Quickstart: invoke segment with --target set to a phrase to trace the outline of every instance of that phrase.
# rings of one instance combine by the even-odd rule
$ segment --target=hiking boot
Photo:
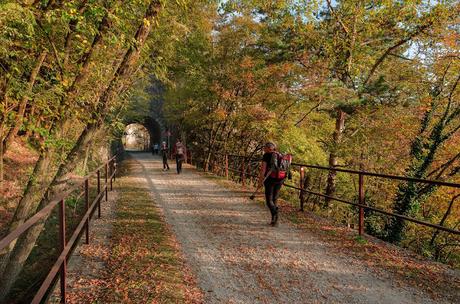
[[[278,213],[276,213],[273,217],[273,221],[272,219],[273,224],[271,225],[276,226],[277,226],[278,222]]]
[[[272,215],[271,221],[270,224],[271,226],[275,226],[276,224],[276,215]]]

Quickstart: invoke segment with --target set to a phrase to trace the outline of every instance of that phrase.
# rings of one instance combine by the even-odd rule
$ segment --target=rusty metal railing
[[[364,191],[364,177],[368,176],[382,178],[392,180],[407,181],[427,184],[437,186],[442,186],[460,189],[460,184],[449,182],[408,177],[396,175],[385,174],[338,168],[334,168],[316,165],[297,163],[293,162],[292,166],[299,168],[300,175],[299,186],[284,183],[284,186],[299,191],[300,205],[300,210],[303,211],[305,202],[303,194],[307,193],[342,203],[358,207],[358,232],[361,236],[364,232],[364,210],[370,210],[374,212],[412,222],[417,224],[453,234],[460,235],[460,231],[458,230],[421,220],[404,215],[391,212],[378,208],[372,206],[366,205]],[[322,193],[309,190],[304,187],[305,168],[309,168],[314,169],[347,173],[358,176],[358,203],[350,201],[340,198],[326,195]],[[224,164],[217,166],[224,172],[226,177],[229,178],[229,171],[239,173],[239,180],[244,188],[248,177],[257,178],[257,175],[251,174],[247,170],[251,162],[260,162],[262,158],[257,158],[239,155],[228,154],[224,154]],[[229,158],[235,158],[240,159],[238,165],[239,169],[234,169],[229,166]]]
[[[94,171],[85,177],[81,183],[62,193],[55,198],[50,203],[5,237],[0,240],[0,251],[6,247],[13,241],[21,236],[27,230],[49,215],[56,206],[58,206],[60,250],[60,254],[51,269],[38,291],[35,295],[31,303],[36,304],[41,303],[58,277],[60,278],[60,287],[61,303],[66,303],[66,284],[67,262],[74,247],[79,239],[84,228],[85,230],[85,242],[89,245],[89,236],[90,220],[97,206],[99,219],[101,216],[101,201],[104,196],[106,202],[108,199],[108,191],[113,189],[113,183],[117,171],[116,156],[114,156]],[[83,187],[82,193],[85,198],[85,213],[69,240],[67,241],[66,231],[65,200],[74,192],[79,190]],[[90,188],[90,179],[95,176],[97,177],[97,194],[94,200],[90,204],[89,186]],[[104,171],[104,184],[101,185],[101,171]]]

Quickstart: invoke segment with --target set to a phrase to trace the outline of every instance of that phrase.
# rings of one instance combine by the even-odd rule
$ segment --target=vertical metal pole
[[[115,159],[114,158],[113,169],[115,173],[117,170],[117,163]],[[113,178],[114,181],[116,181],[116,173]]]
[[[113,182],[114,176],[112,179],[112,175],[114,171],[113,161],[114,163],[113,159],[110,163],[110,177],[111,175],[110,180],[110,191],[114,190],[113,189]]]
[[[243,158],[242,169],[242,184],[243,188],[245,187],[246,173],[246,167],[245,158]]]
[[[90,210],[89,209],[89,178],[85,180],[85,201],[86,211]],[[90,217],[88,217],[88,219],[86,221],[86,244],[89,244],[89,225]]]
[[[98,170],[97,173],[97,193],[98,197],[101,191],[100,178],[100,170]],[[101,199],[100,196],[97,203],[98,205],[98,218],[102,217],[101,216],[101,207],[100,205]]]
[[[300,167],[300,175],[299,188],[301,189],[300,192],[299,196],[300,200],[300,210],[303,211],[304,211],[304,177],[305,179],[304,167]]]
[[[365,201],[364,194],[364,181],[363,176],[360,172],[359,177],[359,203],[360,205],[364,205]],[[364,208],[360,206],[359,209],[359,234],[360,236],[363,235],[364,229]]]
[[[108,199],[108,177],[109,171],[108,167],[109,169],[108,163],[106,163],[105,168],[105,200],[107,203]]]
[[[61,200],[59,204],[59,222],[60,234],[59,232],[60,240],[60,246],[61,252],[64,251],[66,244],[66,229],[65,224],[66,226],[65,215],[65,205],[64,200]],[[67,259],[65,258],[62,263],[60,270],[60,277],[61,297],[61,303],[66,303],[66,267]]]
[[[229,177],[228,157],[228,154],[226,154],[225,157],[225,174],[227,181]]]

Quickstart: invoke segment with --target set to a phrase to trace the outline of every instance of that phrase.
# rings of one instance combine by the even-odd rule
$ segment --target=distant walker
[[[171,170],[170,169],[168,162],[168,147],[166,143],[166,142],[163,141],[161,145],[161,152],[163,163],[163,171]]]
[[[174,154],[176,159],[176,163],[177,173],[180,174],[181,174],[182,170],[182,164],[186,159],[186,149],[185,145],[182,144],[181,140],[177,140],[176,145],[175,143],[173,154]]]

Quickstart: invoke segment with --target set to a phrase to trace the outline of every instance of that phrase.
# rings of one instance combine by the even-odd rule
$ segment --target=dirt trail
[[[330,246],[306,231],[297,229],[281,218],[280,227],[270,227],[268,210],[244,197],[239,193],[226,189],[188,167],[179,176],[174,172],[175,166],[171,166],[171,171],[162,172],[160,159],[154,158],[148,153],[131,154],[142,166],[143,170],[135,175],[143,175],[151,187],[155,202],[162,208],[167,221],[172,227],[182,248],[187,261],[196,274],[200,287],[205,291],[205,303],[443,303],[438,300],[434,301],[418,290],[399,286],[392,280],[391,275],[378,275],[361,265],[359,260],[334,253]]]

